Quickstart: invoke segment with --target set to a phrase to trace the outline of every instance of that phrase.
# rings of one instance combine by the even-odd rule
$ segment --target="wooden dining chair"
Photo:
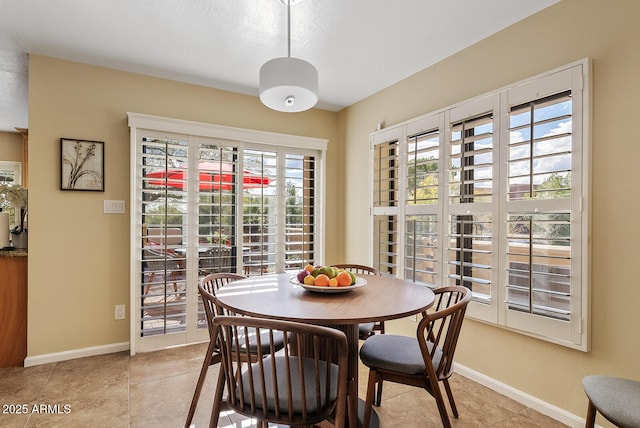
[[[635,428],[640,427],[640,381],[615,377],[594,375],[584,377],[583,382],[584,391],[589,399],[585,428],[593,428],[595,424],[596,413],[598,412],[609,421],[618,427],[627,428]]]
[[[181,229],[172,227],[149,227],[143,223],[142,228],[143,268],[144,274],[149,277],[143,292],[143,296],[148,295],[152,285],[159,285],[153,281],[158,274],[162,275],[165,283],[169,277],[173,284],[174,293],[178,292],[178,276],[184,269],[185,260],[173,248],[182,242]]]
[[[166,277],[169,276],[173,282],[173,290],[177,293],[178,289],[177,282],[179,273],[181,269],[181,259],[175,253],[168,249],[165,249],[159,246],[155,246],[152,248],[145,248],[143,251],[143,266],[145,275],[150,276],[145,286],[143,295],[146,296],[149,292],[152,285],[154,285],[154,280],[157,274],[163,275],[166,282]]]
[[[234,281],[247,278],[239,274],[225,272],[223,273],[216,273],[207,275],[200,279],[198,286],[199,291],[202,301],[210,339],[193,395],[188,414],[185,423],[185,428],[189,427],[193,419],[209,367],[220,362],[221,358],[220,350],[217,339],[217,328],[212,321],[217,317],[224,315],[236,315],[218,304],[215,296],[218,291],[225,286]],[[248,340],[249,346],[248,350],[253,362],[257,359],[259,343],[254,334]],[[284,346],[283,341],[283,334],[276,332],[273,341],[277,351]],[[213,400],[221,401],[222,395],[221,396]],[[219,392],[222,394],[222,387]]]
[[[222,356],[222,366],[218,377],[225,382],[228,393],[227,406],[238,413],[259,420],[259,426],[266,428],[269,422],[292,426],[310,426],[332,417],[335,427],[345,427],[347,386],[347,339],[344,333],[333,328],[287,321],[242,317],[219,316],[214,319],[214,323],[219,329],[219,340]],[[248,343],[248,338],[255,333],[259,345],[257,359],[251,364]],[[284,347],[279,353],[273,339],[276,332],[284,334]],[[210,427],[216,426],[220,412],[212,416]]]
[[[343,269],[354,274],[363,275],[373,275],[382,276],[381,272],[372,267],[358,264],[337,264],[331,266],[339,269]],[[384,335],[385,331],[384,321],[373,323],[363,323],[359,325],[359,335],[360,339],[365,340],[377,331]]]
[[[453,414],[457,419],[458,413],[448,380],[453,373],[453,359],[466,308],[471,298],[471,292],[468,288],[459,286],[441,287],[434,290],[436,297],[434,305],[423,317],[417,328],[417,338],[387,334],[376,335],[365,341],[360,350],[360,359],[369,369],[367,393],[365,405],[363,427],[368,428],[375,394],[376,392],[376,404],[380,406],[383,380],[419,387],[426,390],[435,398],[443,426],[447,428],[451,426],[440,387],[439,382],[443,383]]]
[[[227,246],[214,246],[199,254],[199,269],[200,273],[205,275],[218,272],[230,272],[233,268],[232,262],[231,247]]]
[[[223,314],[215,305],[213,299],[208,299],[203,296],[203,291],[213,296],[222,287],[235,280],[247,278],[244,276],[232,273],[218,273],[207,275],[199,280],[199,289],[204,309],[210,340],[206,351],[205,356],[194,392],[185,424],[185,428],[189,428],[191,424],[207,374],[209,367],[220,362],[221,358],[216,338],[217,334],[217,330],[213,323],[214,317]]]

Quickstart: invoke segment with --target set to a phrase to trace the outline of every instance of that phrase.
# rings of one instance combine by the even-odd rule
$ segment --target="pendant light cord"
[[[287,34],[288,42],[287,46],[288,52],[287,54],[290,59],[291,55],[291,43],[290,22],[290,0],[287,0]]]

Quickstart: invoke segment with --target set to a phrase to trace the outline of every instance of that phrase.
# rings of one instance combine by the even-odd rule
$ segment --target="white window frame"
[[[21,184],[22,176],[22,163],[14,161],[0,161],[0,170],[9,171],[13,171],[15,177],[14,184]]]
[[[15,161],[0,161],[0,170],[9,171],[13,171],[15,179],[13,184],[20,185],[22,184],[22,163]],[[8,211],[13,214],[11,225],[19,224],[20,220],[19,215],[19,210],[17,211],[9,206]]]
[[[415,213],[438,212],[438,240],[444,244],[447,234],[448,220],[452,214],[472,214],[478,210],[492,214],[491,296],[488,303],[475,298],[468,306],[467,317],[581,351],[590,351],[589,295],[590,285],[589,265],[591,255],[590,244],[590,187],[591,62],[586,58],[488,93],[404,122],[370,134],[371,183],[374,175],[373,155],[375,145],[398,139],[400,165],[398,181],[399,202],[397,207],[374,207],[372,197],[370,235],[373,248],[374,243],[373,218],[377,215],[396,215],[398,224],[397,263],[395,276],[403,278],[405,270],[404,247],[404,226],[406,217]],[[556,204],[571,208],[571,320],[561,321],[542,316],[509,310],[506,295],[507,260],[506,217],[516,203],[507,201],[507,144],[509,140],[509,106],[541,98],[570,88],[572,96],[572,195],[570,201]],[[449,124],[493,109],[493,197],[490,203],[477,203],[467,207],[462,204],[450,204],[447,171],[450,164],[448,147],[450,136]],[[439,167],[440,187],[437,207],[407,206],[406,201],[406,139],[422,130],[427,130],[439,121],[442,148]],[[447,285],[446,249],[440,244],[439,286]],[[536,212],[536,201],[519,202],[518,210],[527,207]],[[541,213],[548,212],[555,202],[546,200],[540,204]]]
[[[184,332],[152,336],[140,338],[140,311],[141,289],[139,282],[141,275],[141,205],[141,172],[137,141],[145,134],[187,137],[196,142],[202,139],[230,140],[243,149],[273,150],[283,159],[287,148],[316,157],[317,171],[319,179],[315,184],[316,222],[316,241],[314,247],[314,255],[319,261],[324,259],[325,204],[326,150],[329,140],[308,137],[259,131],[134,113],[127,113],[130,130],[130,236],[130,354],[160,349],[171,346],[202,341],[207,339],[206,329],[197,329],[197,311],[187,313],[187,328]],[[197,282],[197,262],[194,269],[189,260],[197,259],[194,248],[189,248],[187,254],[187,283]],[[196,287],[187,287],[187,308],[197,308],[198,293]],[[197,226],[195,221],[191,221],[188,230],[189,236],[197,236]],[[284,266],[284,254],[279,254],[277,263]],[[197,219],[197,208],[189,215]],[[285,183],[280,183],[279,194],[284,190]],[[280,218],[278,224],[285,223]],[[239,201],[239,209],[243,209]]]

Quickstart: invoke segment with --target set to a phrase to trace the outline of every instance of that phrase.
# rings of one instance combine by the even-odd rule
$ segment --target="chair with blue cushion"
[[[439,382],[443,383],[453,414],[457,419],[458,413],[448,380],[453,373],[453,359],[466,308],[471,298],[471,292],[468,288],[459,286],[450,286],[435,289],[435,303],[418,324],[416,337],[412,337],[386,334],[373,336],[365,341],[360,350],[360,359],[369,369],[367,393],[365,405],[363,427],[368,428],[377,384],[376,404],[380,405],[383,381],[389,381],[423,388],[435,398],[443,426],[451,427]]]
[[[221,359],[220,349],[217,340],[217,328],[213,323],[214,318],[221,315],[231,315],[228,311],[216,304],[215,299],[215,295],[218,290],[223,287],[234,281],[247,278],[245,276],[233,273],[226,272],[210,274],[200,279],[198,287],[202,302],[210,339],[189,410],[185,424],[185,428],[188,428],[191,424],[207,374],[209,366],[219,363]],[[258,342],[256,336],[249,337],[249,354],[253,360],[257,360]],[[278,350],[284,347],[282,334],[276,333],[274,340],[274,345]]]
[[[380,276],[382,275],[380,271],[372,267],[358,264],[337,264],[331,266],[339,269],[343,269],[354,274],[361,275],[375,275]],[[384,321],[373,323],[363,323],[359,325],[359,339],[365,340],[379,331],[383,335],[385,332]]]
[[[344,333],[333,328],[287,321],[242,317],[219,316],[214,319],[214,324],[218,327],[222,361],[216,396],[220,396],[220,379],[225,382],[228,393],[227,406],[236,412],[259,421],[259,425],[266,428],[269,422],[293,426],[310,426],[332,417],[336,427],[345,427],[347,384],[347,339]],[[247,337],[253,334],[258,338],[257,359],[251,363]],[[284,336],[284,348],[278,353],[273,338],[277,332]],[[212,416],[210,426],[216,426],[220,410]]]
[[[625,428],[636,428],[640,427],[640,381],[633,380],[615,377],[594,375],[583,378],[583,385],[584,389],[589,401],[586,422],[586,428],[593,428],[595,424],[596,413],[599,412],[605,418],[618,427]]]

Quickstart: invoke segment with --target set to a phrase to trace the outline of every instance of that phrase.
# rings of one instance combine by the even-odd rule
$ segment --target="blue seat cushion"
[[[606,376],[588,376],[583,379],[583,385],[585,392],[589,399],[600,413],[607,419],[620,427],[640,427],[640,382],[632,380]]]
[[[270,351],[270,345],[269,330],[262,330],[260,336],[261,334],[261,350],[263,354],[268,354]],[[257,353],[258,345],[257,336],[256,338],[255,329],[249,329],[249,349],[251,353]],[[282,349],[284,346],[284,337],[282,332],[273,331],[274,339],[274,346],[276,350]],[[243,333],[239,333],[239,338],[240,346],[243,351],[246,349],[246,344]]]
[[[365,323],[359,324],[359,333],[362,334],[366,334],[372,332],[374,327],[375,323],[371,322],[373,323]]]
[[[363,363],[370,368],[375,369],[380,369],[398,372],[411,375],[424,374],[425,368],[423,356],[416,337],[411,337],[396,335],[385,334],[383,335],[376,335],[371,337],[365,341],[360,350],[360,358]],[[436,371],[440,361],[442,353],[440,349],[436,349],[433,360],[433,364]],[[432,344],[428,343],[429,350],[432,350]]]
[[[304,386],[298,368],[300,357],[289,357],[289,363],[291,370],[291,377],[293,408],[294,413],[302,413],[302,389],[306,390],[306,405],[307,411],[312,413],[318,411],[316,396],[316,372],[314,359],[302,358],[302,364],[304,375]],[[275,410],[276,404],[274,390],[274,378],[273,373],[275,368],[280,411],[286,412],[288,407],[287,376],[285,365],[286,358],[281,356],[268,357],[261,361],[265,371],[265,379],[267,402],[267,408],[271,411]],[[319,360],[320,397],[321,408],[328,404],[326,398],[326,383],[327,363]],[[257,406],[261,408],[263,395],[260,385],[260,370],[258,362],[251,365]],[[337,399],[338,366],[330,363],[330,381],[329,404]],[[249,388],[250,380],[246,369],[242,381],[245,402],[250,399]]]

